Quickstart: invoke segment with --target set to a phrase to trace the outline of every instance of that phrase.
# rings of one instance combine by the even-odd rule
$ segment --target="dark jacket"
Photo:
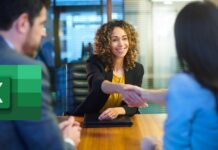
[[[90,57],[87,61],[87,76],[89,87],[89,94],[84,102],[79,105],[76,109],[74,113],[76,115],[82,115],[85,113],[99,113],[100,109],[104,106],[110,94],[105,94],[101,89],[101,85],[104,80],[107,80],[112,81],[113,72],[112,71],[106,72],[105,70],[105,66],[102,61],[98,58],[99,57],[95,55]],[[125,71],[125,84],[130,84],[134,85],[141,86],[144,72],[143,66],[140,64],[136,62],[136,66],[132,69],[128,71]],[[138,112],[138,108],[134,107],[128,107],[125,102],[122,102],[121,106],[125,109],[127,115],[133,115]]]
[[[41,118],[40,120],[25,120],[21,121],[17,120],[6,120],[8,121],[0,120],[0,133],[2,133],[0,136],[0,143],[1,147],[0,149],[5,150],[24,150],[28,149],[35,150],[64,150],[68,149],[72,150],[76,148],[72,147],[69,143],[65,143],[63,140],[62,134],[58,126],[56,118],[50,106],[51,100],[49,82],[49,76],[47,71],[44,65],[40,64],[36,61],[20,54],[15,50],[10,48],[0,35],[0,65],[41,65],[42,69],[42,91],[41,95],[42,99]],[[12,98],[13,101],[17,100]]]

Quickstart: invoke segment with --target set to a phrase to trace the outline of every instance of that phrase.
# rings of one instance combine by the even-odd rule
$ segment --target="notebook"
[[[129,116],[123,115],[118,116],[116,119],[110,120],[99,120],[98,118],[100,114],[85,114],[84,117],[84,122],[83,127],[87,128],[106,127],[128,127],[132,125],[133,124]]]

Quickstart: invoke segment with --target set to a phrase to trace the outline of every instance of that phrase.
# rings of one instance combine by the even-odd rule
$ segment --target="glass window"
[[[140,54],[138,58],[138,61],[143,64],[145,71],[143,87],[165,87],[167,84],[169,79],[179,68],[175,51],[175,45],[174,40],[173,27],[176,16],[182,7],[192,0],[139,0],[135,1],[131,0],[112,0],[112,19],[123,19],[134,25],[139,35],[139,46]],[[61,64],[82,59],[86,59],[90,53],[88,51],[93,49],[94,36],[99,26],[106,22],[107,22],[107,0],[53,0],[52,2],[54,10],[58,9],[59,15],[59,34],[60,54]],[[53,46],[53,19],[54,21],[53,9],[49,9],[49,14],[48,27],[47,31],[49,36],[45,39],[43,43],[50,42]],[[54,52],[50,53],[54,58]]]
[[[107,22],[107,5],[106,7],[107,1],[105,0],[57,0],[55,1],[53,0],[53,4],[55,9],[60,9],[59,19],[60,29],[59,27],[60,49],[60,54],[61,64],[62,64],[83,59],[87,59],[90,53],[86,53],[88,47],[92,51],[94,39],[95,34],[100,25]],[[123,19],[123,0],[113,0],[113,4],[112,17],[114,19]]]
[[[143,64],[145,71],[143,85],[143,87],[156,88],[162,88],[166,87],[169,79],[175,72],[179,70],[175,48],[174,35],[173,31],[175,19],[178,13],[184,5],[193,0],[139,0],[135,1],[129,0],[124,0],[124,11],[125,9],[124,15],[125,15],[124,19],[133,25],[134,25],[139,35],[139,47],[140,53],[138,61]]]

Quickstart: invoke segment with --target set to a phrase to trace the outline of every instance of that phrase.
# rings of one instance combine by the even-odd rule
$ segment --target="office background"
[[[74,88],[71,81],[73,77],[69,74],[70,70],[67,64],[86,60],[93,50],[92,46],[94,41],[94,36],[97,29],[104,23],[111,19],[126,20],[135,27],[139,37],[139,53],[138,61],[143,64],[145,71],[142,87],[147,88],[166,88],[169,78],[174,74],[180,70],[176,55],[173,31],[174,22],[177,15],[181,8],[192,0],[52,0],[52,5],[48,12],[47,32],[48,36],[43,40],[40,50],[40,58],[43,58],[51,73],[52,81],[51,81],[54,93],[54,99],[59,100],[64,110],[68,109],[69,101],[72,101],[73,93],[71,88]],[[217,2],[217,0],[213,0],[212,1]]]

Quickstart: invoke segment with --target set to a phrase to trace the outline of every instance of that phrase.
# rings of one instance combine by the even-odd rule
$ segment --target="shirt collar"
[[[10,48],[15,50],[15,47],[11,41],[3,37],[4,40]]]

